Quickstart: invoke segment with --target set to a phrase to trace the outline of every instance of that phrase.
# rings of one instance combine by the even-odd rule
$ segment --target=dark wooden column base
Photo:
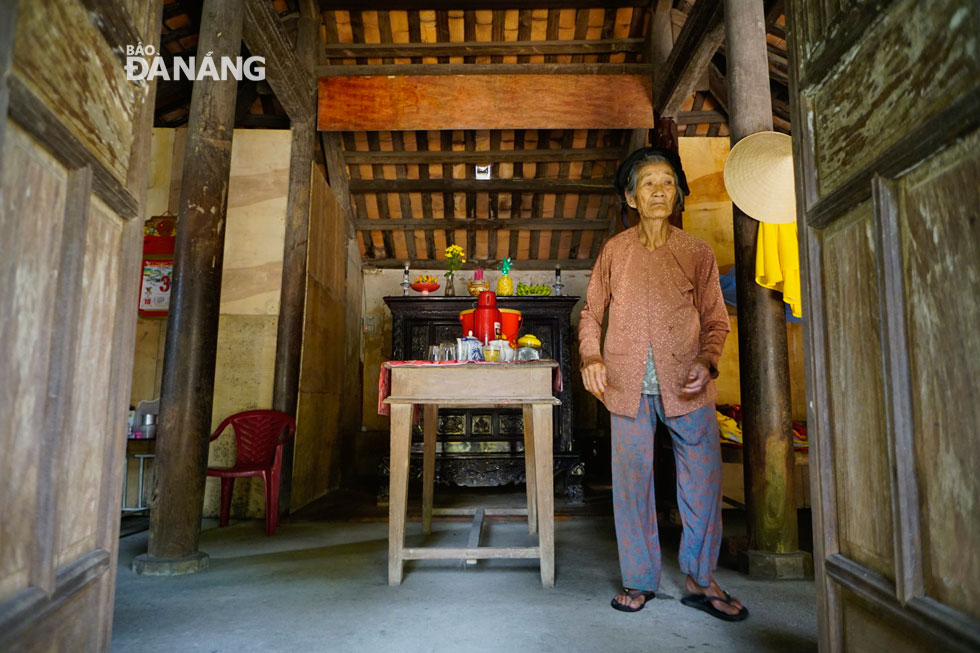
[[[788,553],[775,553],[750,549],[739,553],[739,567],[742,572],[757,578],[777,580],[790,580],[813,579],[814,575],[813,566],[813,557],[809,552],[799,551]]]
[[[146,554],[141,554],[135,558],[132,564],[132,569],[137,575],[152,576],[175,576],[191,574],[206,570],[209,566],[209,556],[206,552],[197,551],[190,555],[180,558],[160,558]]]

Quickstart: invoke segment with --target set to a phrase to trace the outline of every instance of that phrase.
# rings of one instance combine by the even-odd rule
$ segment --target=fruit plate
[[[410,288],[420,293],[424,296],[438,289],[440,286],[438,283],[430,282],[423,283],[417,282],[411,284]]]

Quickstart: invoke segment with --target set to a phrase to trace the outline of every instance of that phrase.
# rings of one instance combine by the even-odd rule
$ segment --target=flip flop
[[[690,594],[682,598],[681,602],[686,606],[703,611],[716,618],[731,622],[741,621],[746,619],[749,615],[748,609],[743,606],[739,612],[735,614],[729,614],[714,607],[713,602],[718,600],[732,606],[733,599],[726,591],[724,598],[718,597],[710,597],[704,594]]]
[[[645,600],[639,607],[633,608],[617,601],[615,595],[611,601],[611,607],[617,610],[630,613],[637,612],[643,609],[649,601],[656,597],[654,591],[630,590],[624,587],[622,593],[630,597],[630,599],[635,599],[642,596]]]

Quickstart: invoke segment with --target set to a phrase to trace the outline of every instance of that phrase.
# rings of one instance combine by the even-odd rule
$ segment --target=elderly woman
[[[654,434],[659,420],[670,432],[676,461],[678,502],[683,524],[680,552],[680,569],[687,574],[685,604],[726,620],[742,620],[749,611],[721,589],[713,578],[722,537],[720,444],[715,409],[717,366],[729,328],[713,252],[708,244],[670,225],[668,217],[683,210],[683,196],[690,193],[678,155],[662,148],[641,148],[625,160],[617,172],[616,190],[640,216],[640,223],[608,240],[596,261],[578,326],[584,387],[600,399],[610,411],[615,524],[624,590],[612,599],[612,608],[628,612],[640,611],[660,587],[661,555],[656,517],[653,471]],[[601,326],[608,307],[608,326],[600,355]]]

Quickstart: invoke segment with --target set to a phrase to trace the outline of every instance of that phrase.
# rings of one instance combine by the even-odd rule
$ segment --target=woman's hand
[[[693,395],[702,391],[711,379],[711,373],[708,365],[702,358],[698,357],[693,360],[688,372],[685,384],[681,390],[681,395]]]
[[[601,360],[589,364],[583,367],[581,371],[584,387],[591,393],[601,400],[603,400],[603,395],[607,380],[606,366]]]

